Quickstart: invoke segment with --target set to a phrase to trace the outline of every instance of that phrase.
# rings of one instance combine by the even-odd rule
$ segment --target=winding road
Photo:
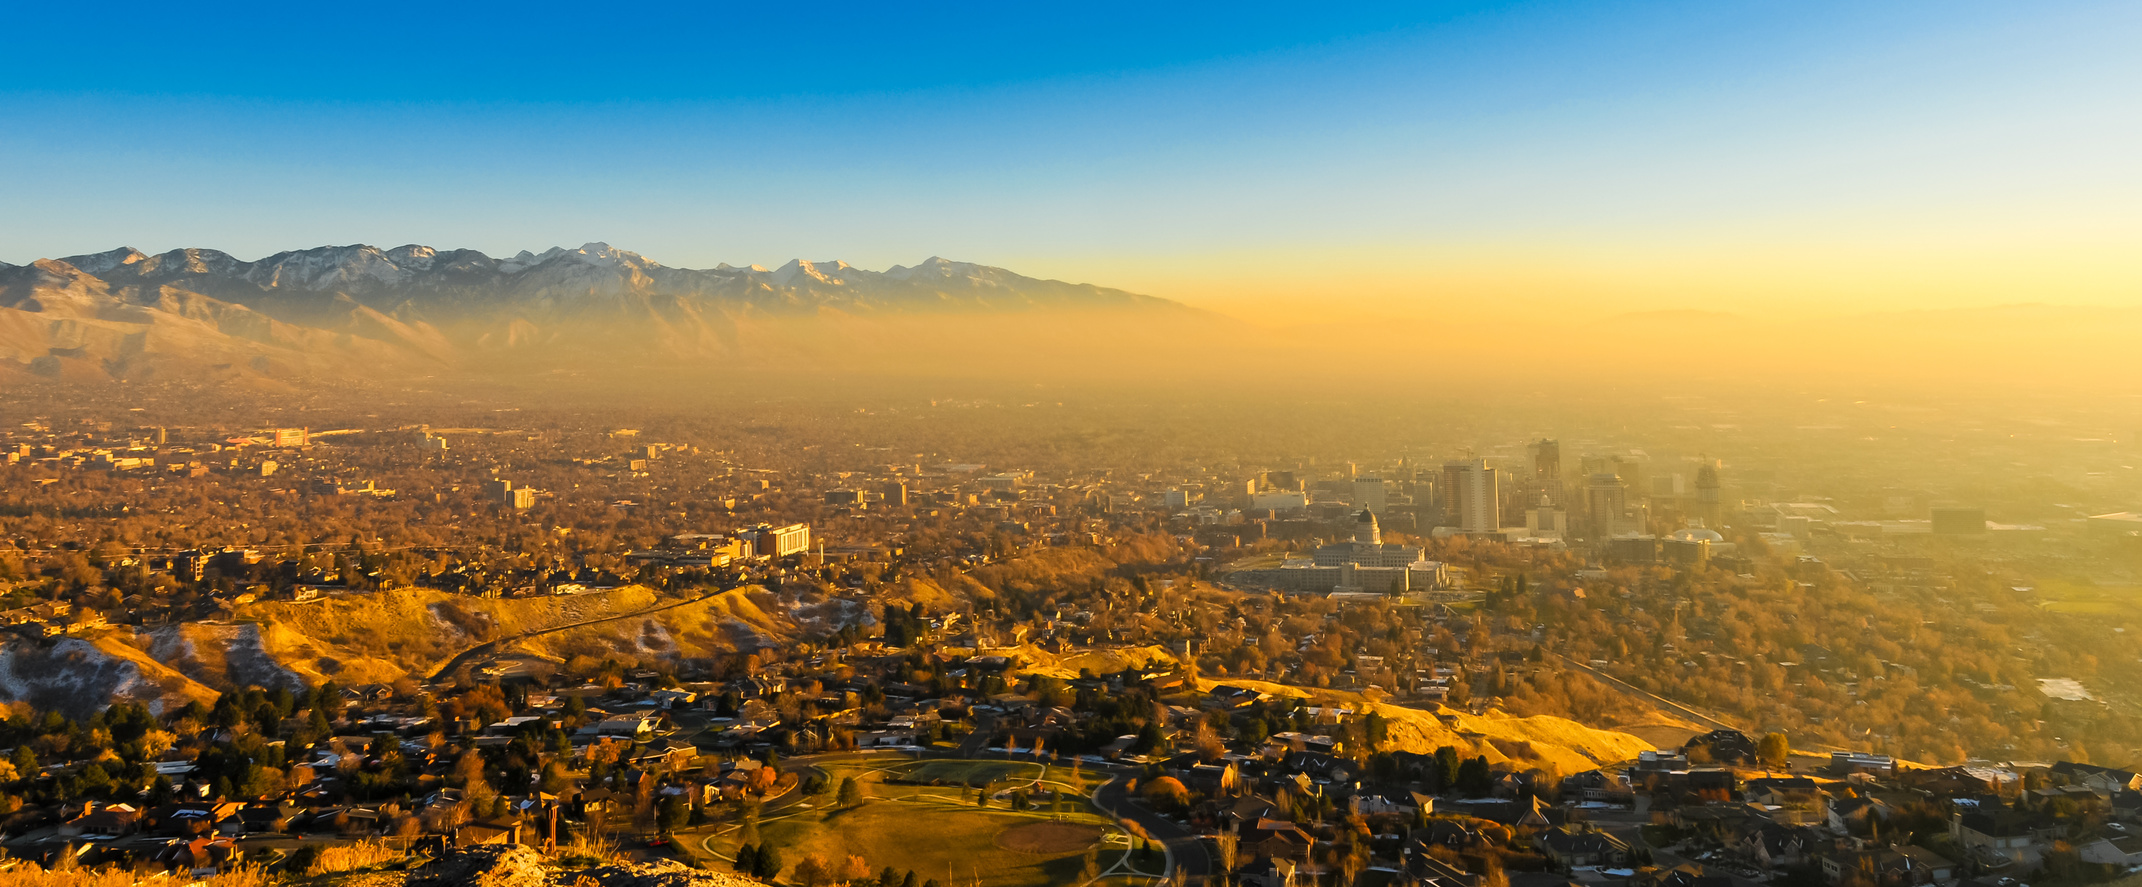
[[[1637,687],[1587,664],[1559,653],[1550,653],[1572,669],[1579,671],[1610,687],[1651,703],[1671,713],[1712,729],[1740,730],[1738,726],[1726,722],[1712,715]]]
[[[1211,860],[1200,838],[1190,829],[1141,806],[1130,799],[1127,789],[1130,773],[1119,773],[1116,777],[1096,790],[1093,797],[1094,804],[1115,817],[1134,821],[1150,836],[1164,842],[1171,865],[1181,868],[1188,884],[1199,885],[1206,883],[1211,871]]]
[[[1707,725],[1712,728],[1742,731],[1742,728],[1713,715],[1640,688],[1589,665],[1559,653],[1550,653],[1573,669],[1584,673],[1609,687],[1651,703],[1673,714],[1683,717],[1700,725]],[[1851,750],[1844,747],[1796,740],[1794,747],[1796,753],[1826,753]]]
[[[493,654],[505,645],[529,638],[605,622],[642,616],[711,599],[734,589],[724,588],[693,598],[680,600],[631,612],[600,617],[533,630],[475,645],[456,654],[427,679],[434,683],[441,681],[467,666],[472,659]]]

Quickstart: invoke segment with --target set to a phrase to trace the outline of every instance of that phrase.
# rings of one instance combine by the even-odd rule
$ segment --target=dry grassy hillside
[[[1144,665],[1155,660],[1173,664],[1177,658],[1173,653],[1158,645],[1080,650],[1059,654],[1051,653],[1031,645],[1022,645],[1014,647],[987,649],[984,654],[1012,657],[1023,664],[1011,672],[1016,675],[1035,674],[1067,680],[1078,678],[1082,669],[1097,675],[1105,675]]]
[[[794,635],[794,624],[769,593],[755,589],[739,589],[639,616],[612,620],[529,637],[504,646],[506,651],[527,653],[563,662],[578,656],[632,660],[690,658],[777,645]]]
[[[215,691],[162,664],[144,650],[134,647],[122,633],[110,633],[92,638],[63,638],[55,641],[11,640],[0,648],[0,700],[26,702],[41,710],[56,710],[75,718],[85,717],[118,699],[139,701],[158,713],[184,706],[194,700],[213,702]]]
[[[1655,748],[1651,743],[1630,734],[1594,728],[1561,718],[1544,716],[1513,717],[1494,710],[1479,716],[1440,706],[1434,711],[1383,704],[1358,693],[1295,687],[1287,685],[1239,679],[1224,681],[1200,680],[1200,690],[1222,683],[1250,688],[1275,696],[1303,698],[1322,704],[1352,706],[1361,711],[1373,710],[1388,720],[1388,749],[1430,754],[1441,746],[1453,746],[1468,756],[1486,756],[1491,764],[1508,764],[1522,768],[1535,767],[1566,775],[1632,759],[1640,752]]]
[[[427,676],[457,654],[478,644],[588,620],[625,615],[666,603],[655,591],[641,586],[629,586],[607,591],[560,597],[487,599],[417,588],[322,599],[306,603],[278,602],[252,604],[238,612],[239,621],[260,624],[260,646],[284,669],[314,681],[329,676],[344,684],[390,679],[404,675]]]
[[[188,623],[151,630],[143,635],[151,654],[195,680],[213,687],[276,686],[313,686],[331,678],[346,685],[393,682],[408,673],[405,666],[389,660],[324,643],[281,621],[229,623]]]
[[[135,699],[161,712],[197,699],[211,703],[222,690],[249,686],[302,688],[333,680],[346,686],[429,676],[460,653],[487,642],[500,641],[498,652],[518,652],[564,662],[577,656],[633,662],[698,657],[783,644],[796,635],[797,621],[762,589],[739,589],[704,598],[665,597],[646,587],[630,586],[605,592],[547,598],[481,599],[422,589],[408,589],[300,603],[279,602],[248,605],[232,623],[188,623],[142,631],[112,630],[88,639],[13,640],[0,647],[0,701],[26,701],[39,708],[83,715],[116,699]]]
[[[909,576],[891,584],[874,595],[880,600],[909,605],[920,603],[930,612],[936,613],[963,610],[967,604],[967,598],[948,589],[932,578]]]

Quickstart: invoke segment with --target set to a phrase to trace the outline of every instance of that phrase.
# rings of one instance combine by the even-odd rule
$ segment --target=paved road
[[[1741,730],[1738,726],[1725,722],[1712,715],[1641,689],[1620,679],[1607,674],[1587,664],[1558,653],[1551,653],[1569,667],[1582,672],[1612,688],[1648,701],[1671,712],[1713,729]]]
[[[453,657],[429,677],[429,682],[439,682],[459,671],[473,659],[492,654],[505,645],[529,638],[605,622],[642,616],[710,599],[733,589],[722,588],[694,598],[685,599],[632,612],[601,617],[534,630],[472,646]]]
[[[1169,857],[1174,864],[1182,869],[1190,885],[1205,885],[1212,868],[1211,860],[1201,840],[1187,827],[1167,819],[1133,802],[1125,789],[1132,774],[1125,773],[1119,775],[1095,791],[1093,799],[1096,804],[1116,817],[1136,822],[1152,837],[1160,840],[1166,845]]]
[[[1722,720],[1715,716],[1641,689],[1579,661],[1558,653],[1552,653],[1571,668],[1581,671],[1610,687],[1641,698],[1698,723],[1712,727],[1740,731],[1741,727]],[[1850,751],[1846,748],[1819,743],[1795,741],[1794,753],[1811,752],[1821,754],[1837,751]]]

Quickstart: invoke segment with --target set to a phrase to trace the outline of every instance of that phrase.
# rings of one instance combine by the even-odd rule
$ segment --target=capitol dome
[[[1702,528],[1689,528],[1673,532],[1669,538],[1675,541],[1705,541],[1713,543],[1720,543],[1724,541],[1723,537],[1715,531]]]
[[[1355,537],[1356,543],[1371,544],[1381,544],[1380,525],[1377,518],[1371,510],[1365,509],[1358,513]]]

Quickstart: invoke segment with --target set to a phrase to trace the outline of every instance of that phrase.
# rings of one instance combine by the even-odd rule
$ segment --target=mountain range
[[[1200,314],[1178,303],[1098,286],[1032,278],[1000,268],[936,258],[875,273],[837,261],[793,261],[779,267],[673,268],[601,242],[497,259],[474,250],[354,245],[287,251],[249,262],[213,249],[182,249],[151,255],[129,248],[0,267],[0,363],[46,376],[124,378],[184,368],[232,368],[275,374],[455,366],[485,355],[545,363],[603,354],[687,360],[732,357],[757,349],[791,350],[802,326],[819,335],[830,320],[852,340],[858,321],[932,319],[1021,317],[1030,327],[1033,314],[1133,313],[1180,318]],[[761,332],[787,329],[782,342]]]

